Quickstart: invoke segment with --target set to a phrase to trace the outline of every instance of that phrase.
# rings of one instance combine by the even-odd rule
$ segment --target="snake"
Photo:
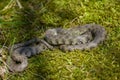
[[[27,57],[28,58],[32,56],[36,55],[48,49],[50,50],[54,50],[54,48],[58,48],[63,51],[69,51],[90,49],[98,46],[98,44],[99,44],[105,40],[106,35],[106,31],[104,27],[100,25],[96,24],[87,24],[82,26],[72,27],[67,29],[59,28],[55,28],[46,30],[46,31],[43,38],[35,38],[22,43],[15,44],[9,48],[8,52],[11,53],[11,62],[8,63],[10,70],[10,71],[15,72],[20,72],[25,70],[28,65]]]

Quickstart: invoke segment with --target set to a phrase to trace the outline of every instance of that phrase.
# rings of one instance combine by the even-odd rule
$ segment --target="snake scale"
[[[11,58],[8,64],[9,66],[10,71],[16,72],[20,72],[24,70],[27,66],[28,65],[27,58],[40,53],[43,51],[45,51],[47,49],[53,50],[54,48],[58,48],[63,51],[72,51],[77,49],[78,50],[90,49],[94,47],[98,47],[96,46],[101,42],[105,40],[106,32],[104,28],[104,27],[101,26],[96,24],[87,24],[87,25],[75,27],[69,28],[68,29],[58,28],[48,29],[45,33],[44,37],[40,39],[39,38],[35,38],[25,42],[16,44],[11,47],[10,46],[9,53],[11,53]]]

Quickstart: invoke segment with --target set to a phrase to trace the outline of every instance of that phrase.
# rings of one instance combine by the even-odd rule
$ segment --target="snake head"
[[[14,52],[15,53],[12,53],[10,58],[7,60],[7,64],[10,71],[13,72],[21,72],[25,70],[25,69],[28,65],[27,57],[24,55],[19,54]]]

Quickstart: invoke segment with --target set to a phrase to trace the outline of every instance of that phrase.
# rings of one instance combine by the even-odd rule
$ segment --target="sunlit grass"
[[[67,28],[68,27],[73,27],[77,25],[82,25],[90,23],[94,23],[98,24],[103,25],[107,32],[106,40],[96,48],[93,49],[88,51],[80,51],[68,52],[64,53],[57,49],[53,51],[46,51],[40,54],[29,59],[29,65],[27,69],[23,72],[21,73],[11,74],[7,76],[11,80],[65,80],[119,80],[120,78],[120,1],[118,0],[81,0],[83,1],[77,0],[25,0],[20,0],[23,7],[23,9],[19,9],[19,6],[16,6],[9,10],[7,13],[1,14],[0,19],[0,26],[2,29],[7,28],[7,30],[2,30],[2,35],[0,35],[0,36],[5,38],[0,38],[2,46],[6,39],[7,41],[6,45],[9,46],[7,45],[13,44],[13,40],[15,40],[15,43],[25,41],[32,38],[33,37],[42,37],[46,29],[50,28],[61,27]],[[4,0],[1,4],[2,4],[0,8],[1,9],[7,4]]]

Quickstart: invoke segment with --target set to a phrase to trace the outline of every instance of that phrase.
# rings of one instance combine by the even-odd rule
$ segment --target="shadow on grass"
[[[9,31],[10,35],[8,35],[10,38],[8,43],[9,45],[9,41],[10,43],[12,38],[12,42],[14,37],[16,38],[15,43],[23,42],[27,40],[32,39],[32,38],[41,36],[42,34],[47,28],[46,26],[49,26],[40,22],[38,26],[38,23],[36,26],[34,23],[36,19],[36,17],[35,13],[28,8],[25,9],[21,10],[17,12],[17,16],[16,16],[15,20],[20,20],[15,25],[17,26],[11,29],[13,30]],[[27,69],[26,72],[15,74],[13,74],[12,78],[10,75],[10,79],[14,80],[18,80],[22,79],[19,77],[24,76],[23,78],[27,80],[31,80],[32,78],[36,80],[45,80],[47,75],[47,72],[50,72],[45,70],[48,70],[46,69],[46,65],[48,61],[48,59],[46,59],[43,55],[42,58],[40,53],[40,57],[36,57],[39,55],[33,57],[30,60],[28,68],[29,68],[27,72]]]
[[[48,58],[45,57],[43,54],[40,54],[40,56],[36,56],[29,61],[29,68],[27,74],[28,74],[28,77],[35,79],[35,80],[46,80],[47,76],[48,76],[49,70],[47,69],[47,66],[49,61],[48,61]],[[30,72],[30,74],[28,72]],[[31,63],[33,63],[31,64]],[[31,75],[29,76],[29,75]],[[32,75],[32,76],[31,76]]]

